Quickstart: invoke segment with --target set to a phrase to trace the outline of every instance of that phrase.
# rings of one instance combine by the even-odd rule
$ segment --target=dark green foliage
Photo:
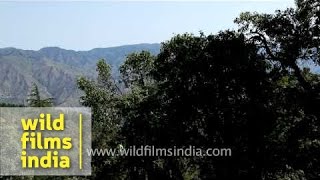
[[[272,145],[269,145],[269,151],[276,149],[272,153],[277,155],[266,172],[271,171],[277,176],[287,177],[299,176],[302,180],[302,176],[308,179],[319,178],[320,171],[319,154],[320,154],[319,143],[319,120],[320,116],[318,108],[320,103],[319,98],[319,93],[320,89],[319,84],[318,75],[312,75],[308,70],[299,68],[299,62],[305,63],[311,60],[319,65],[320,31],[320,23],[319,18],[320,6],[319,1],[311,0],[296,0],[297,9],[289,8],[283,11],[278,11],[274,14],[243,13],[236,21],[240,26],[240,32],[246,33],[250,37],[249,41],[261,48],[261,52],[269,61],[274,63],[276,72],[282,88],[277,88],[276,92],[279,93],[278,100],[273,104],[278,104],[277,111],[281,116],[278,115],[277,122],[270,138]],[[270,173],[265,176],[271,178]]]
[[[24,105],[16,104],[2,103],[0,103],[0,107],[24,107]]]
[[[163,148],[195,146],[205,148],[223,147],[232,149],[232,157],[94,157],[95,178],[107,177],[118,179],[289,179],[320,179],[320,140],[319,135],[320,129],[319,118],[320,92],[319,75],[311,73],[309,69],[300,67],[299,63],[312,61],[319,65],[319,1],[297,1],[297,9],[293,8],[271,14],[243,13],[236,21],[240,26],[239,32],[226,31],[207,36],[202,33],[198,36],[190,34],[177,35],[162,45],[159,55],[154,56],[144,51],[129,55],[124,64],[120,67],[121,79],[119,83],[112,79],[110,67],[103,60],[97,63],[98,77],[97,82],[81,78],[78,82],[80,89],[84,91],[83,104],[93,108],[94,148],[127,147],[145,145],[152,145]]]
[[[312,132],[306,130],[312,128],[317,132],[318,126],[306,124],[305,130],[294,129],[302,122],[309,118],[304,109],[303,98],[297,78],[291,73],[284,74],[262,54],[258,54],[261,48],[253,42],[247,40],[244,35],[228,31],[215,35],[206,36],[202,34],[198,36],[188,34],[178,35],[163,44],[160,54],[155,58],[146,52],[136,53],[128,56],[127,60],[120,70],[127,89],[122,93],[110,76],[110,68],[104,61],[100,61],[97,66],[99,76],[97,82],[80,79],[79,86],[85,93],[83,104],[92,107],[94,111],[94,133],[98,134],[94,147],[116,147],[120,144],[125,147],[133,145],[154,145],[158,147],[185,147],[192,145],[205,148],[212,147],[230,147],[233,151],[233,156],[216,158],[210,157],[104,157],[97,157],[95,161],[97,178],[107,174],[111,177],[143,178],[186,179],[200,178],[205,179],[234,179],[243,178],[254,179],[292,177],[303,178],[311,174],[305,174],[311,171],[304,165],[300,168],[293,167],[293,164],[303,164],[297,158],[304,158],[307,163],[315,163],[312,156],[305,156],[316,150],[308,139],[309,149],[299,152],[307,139],[299,139],[302,133],[304,138],[311,137]],[[312,86],[316,86],[320,78],[304,68],[302,75]],[[317,143],[318,139],[313,139],[313,143]]]

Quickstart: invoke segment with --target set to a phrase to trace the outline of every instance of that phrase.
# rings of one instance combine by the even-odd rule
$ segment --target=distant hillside
[[[81,51],[67,50],[56,47],[51,47],[43,48],[38,51],[16,49],[14,48],[0,48],[0,103],[15,103],[24,104],[33,82],[39,86],[42,96],[47,97],[53,97],[57,106],[78,106],[80,93],[76,86],[76,79],[80,76],[95,77],[95,65],[98,60],[104,58],[112,67],[115,73],[120,64],[121,65],[127,55],[133,52],[137,52],[143,50],[147,50],[155,54],[159,53],[160,48],[160,44],[138,44],[136,45],[129,45],[107,48],[98,48],[87,51]]]

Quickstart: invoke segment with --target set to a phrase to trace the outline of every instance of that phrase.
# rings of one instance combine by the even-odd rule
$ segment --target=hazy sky
[[[0,47],[12,47],[37,50],[43,47],[54,46],[58,46],[62,48],[78,50],[88,50],[98,47],[107,47],[127,44],[146,43],[158,43],[169,39],[175,34],[189,32],[197,34],[201,30],[207,34],[214,33],[220,30],[227,29],[231,29],[237,26],[232,22],[242,11],[253,11],[271,13],[275,10],[294,6],[294,0],[274,0],[261,2],[245,1],[193,2],[123,2],[96,2],[70,2],[65,1],[55,2],[45,1],[47,2],[0,2]]]

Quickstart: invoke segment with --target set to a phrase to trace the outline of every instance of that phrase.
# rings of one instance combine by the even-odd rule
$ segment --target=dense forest
[[[232,157],[134,157],[124,156],[118,157],[94,156],[92,160],[93,174],[89,177],[79,177],[79,179],[191,179],[210,179],[225,180],[242,179],[287,180],[320,179],[320,76],[301,65],[311,63],[320,66],[320,2],[316,0],[296,0],[296,7],[277,11],[273,14],[262,14],[247,12],[242,13],[235,21],[239,26],[237,31],[226,30],[215,34],[179,34],[162,43],[160,52],[157,56],[147,51],[130,54],[119,68],[121,79],[114,79],[111,66],[103,59],[98,62],[96,67],[98,75],[97,79],[93,80],[83,77],[78,80],[78,86],[84,93],[80,101],[83,106],[91,107],[93,112],[92,127],[93,139],[92,148],[112,148],[145,145],[152,145],[163,148],[176,146],[181,147],[195,146],[204,148],[215,147],[228,147],[232,149]],[[47,179],[64,179],[73,177],[55,177]]]

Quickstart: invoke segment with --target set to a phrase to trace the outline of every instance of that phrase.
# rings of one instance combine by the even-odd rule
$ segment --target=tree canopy
[[[319,2],[315,0],[296,0],[297,7],[277,11],[273,14],[243,13],[235,21],[239,26],[239,31],[223,31],[214,35],[206,35],[180,34],[163,43],[159,54],[155,56],[145,51],[130,54],[120,69],[120,82],[111,76],[111,68],[103,59],[97,63],[98,77],[96,81],[83,78],[79,79],[78,84],[84,95],[81,100],[82,104],[93,108],[93,148],[112,148],[145,145],[152,145],[163,148],[195,146],[203,148],[227,147],[232,149],[232,157],[93,157],[94,178],[108,177],[115,179],[261,179],[316,179],[320,177],[320,160],[319,117],[320,93],[319,75],[300,65],[305,62],[312,62],[319,65]]]

